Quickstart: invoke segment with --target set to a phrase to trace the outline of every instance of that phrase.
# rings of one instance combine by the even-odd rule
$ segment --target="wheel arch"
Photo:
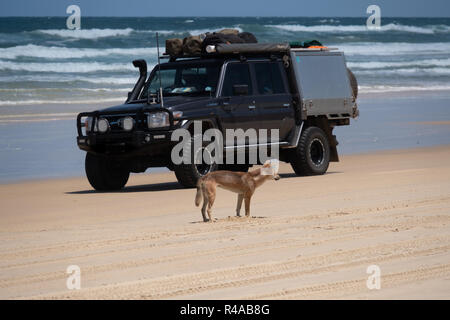
[[[320,116],[316,117],[310,116],[305,120],[303,130],[309,127],[313,126],[318,127],[324,131],[328,139],[330,150],[330,162],[339,162],[339,157],[337,149],[338,142],[335,135],[333,133],[334,126],[332,126],[326,116]]]
[[[193,136],[194,132],[194,121],[201,121],[202,125],[202,135],[207,130],[212,128],[219,129],[219,125],[218,127],[217,122],[215,119],[207,118],[199,118],[197,119],[192,119],[187,121],[182,127],[183,128],[188,130]]]

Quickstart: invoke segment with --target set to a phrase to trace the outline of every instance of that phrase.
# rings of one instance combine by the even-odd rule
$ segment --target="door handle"
[[[230,99],[229,98],[225,98],[219,102],[219,104],[222,108],[222,109],[226,111],[230,111],[234,109],[234,105],[230,103]]]
[[[234,106],[228,103],[223,103],[222,105],[222,109],[226,111],[231,111],[235,108],[232,107]]]
[[[249,104],[248,109],[253,110],[257,107],[254,105],[250,105]]]

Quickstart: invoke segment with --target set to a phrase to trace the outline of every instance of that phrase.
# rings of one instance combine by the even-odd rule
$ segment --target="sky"
[[[380,5],[382,17],[450,17],[450,0],[368,0],[272,0],[178,0],[114,0],[0,0],[0,16],[67,16],[66,9],[69,5],[75,4],[81,7],[82,16],[195,16],[302,16],[363,17],[367,16],[366,9],[370,4]]]

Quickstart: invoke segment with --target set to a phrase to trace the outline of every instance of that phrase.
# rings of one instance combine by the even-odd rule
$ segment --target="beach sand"
[[[296,177],[288,165],[281,165],[282,180],[269,182],[258,189],[252,200],[252,218],[234,218],[236,195],[219,189],[213,211],[214,223],[202,223],[199,209],[194,206],[195,189],[182,189],[176,182],[173,173],[133,175],[124,191],[112,193],[95,193],[84,177],[22,182],[0,185],[1,209],[0,240],[0,298],[77,299],[299,299],[450,299],[450,145],[342,156],[340,163],[332,163],[326,176]],[[81,290],[67,290],[68,265],[78,265],[81,270]],[[368,290],[366,283],[369,276],[366,272],[369,265],[378,265],[381,272],[381,289]]]

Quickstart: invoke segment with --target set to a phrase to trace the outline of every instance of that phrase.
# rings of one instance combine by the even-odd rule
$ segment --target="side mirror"
[[[233,85],[233,95],[238,96],[244,95],[248,95],[249,91],[248,85],[242,84],[240,85]]]

